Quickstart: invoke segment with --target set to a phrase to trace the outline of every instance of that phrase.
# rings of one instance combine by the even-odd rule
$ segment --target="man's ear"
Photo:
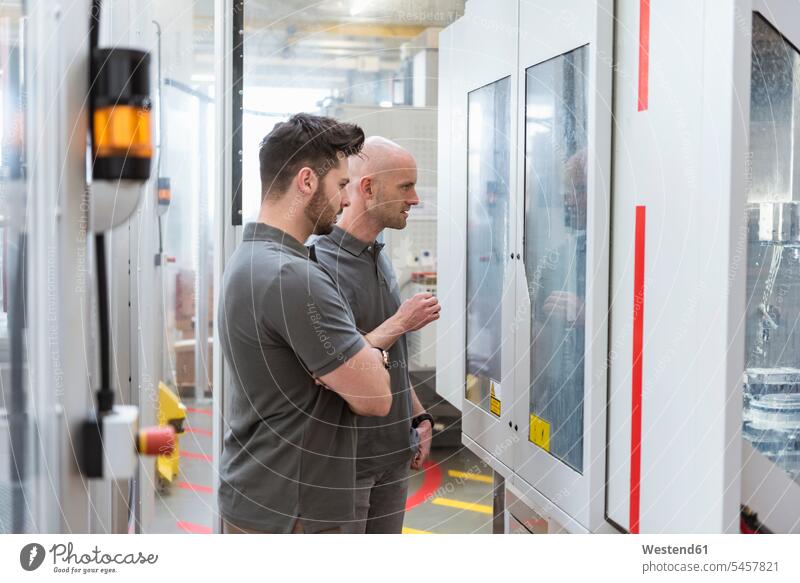
[[[298,190],[304,195],[309,196],[313,194],[316,190],[318,185],[318,178],[315,172],[310,167],[303,167],[298,172],[295,179]]]
[[[360,179],[359,184],[360,190],[364,195],[366,199],[370,199],[374,198],[375,194],[374,190],[375,186],[375,182],[372,176],[364,176]]]

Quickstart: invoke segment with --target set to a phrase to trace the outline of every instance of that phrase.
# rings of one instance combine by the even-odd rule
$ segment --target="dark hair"
[[[358,125],[338,121],[332,118],[301,113],[293,116],[287,121],[276,124],[272,130],[260,143],[259,155],[262,190],[262,201],[270,192],[278,195],[286,191],[297,172],[304,166],[311,167],[321,180],[330,169],[338,164],[338,155],[350,156],[358,154],[362,149],[365,137],[362,129]]]

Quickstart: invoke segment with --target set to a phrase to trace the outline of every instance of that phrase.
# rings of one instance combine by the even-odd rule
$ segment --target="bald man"
[[[408,151],[392,141],[379,137],[371,137],[366,140],[361,155],[350,157],[348,195],[350,200],[333,232],[316,240],[314,247],[318,263],[327,269],[354,313],[356,325],[371,345],[388,351],[391,388],[393,395],[392,407],[387,417],[359,418],[357,422],[358,441],[356,470],[355,521],[343,531],[353,533],[402,533],[409,469],[421,469],[430,452],[433,418],[425,412],[410,382],[405,334],[423,327],[439,318],[440,305],[431,293],[421,293],[401,303],[398,286],[391,263],[376,239],[385,228],[405,229],[410,209],[420,202],[416,192],[417,171],[415,160]]]

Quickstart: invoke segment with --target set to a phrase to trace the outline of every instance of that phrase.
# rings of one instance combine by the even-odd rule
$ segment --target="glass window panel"
[[[747,284],[746,359],[744,386],[743,434],[757,448],[800,482],[800,239],[797,234],[800,223],[800,197],[797,140],[800,135],[800,54],[758,13],[753,18],[751,81],[750,146],[750,172],[748,186],[748,259]]]
[[[583,445],[584,359],[585,338],[584,313],[586,282],[587,134],[587,67],[588,47],[583,47],[527,69],[526,75],[526,160],[524,258],[531,310],[530,440],[578,471],[582,471]]]
[[[159,218],[159,242],[167,259],[160,270],[163,318],[163,369],[161,379],[189,407],[206,408],[213,383],[213,352],[214,306],[213,289],[215,161],[219,154],[215,139],[215,109],[218,92],[214,83],[214,54],[213,31],[209,32],[207,23],[213,20],[213,8],[201,3],[195,3],[177,17],[169,3],[158,3],[155,16],[163,31],[160,76],[162,82],[156,97],[159,109],[158,160],[154,172],[162,186],[171,189],[171,200]],[[163,533],[184,532],[174,518],[175,510],[187,502],[172,484],[170,496],[156,495],[151,531]],[[213,507],[204,506],[193,511],[192,522],[210,528],[214,520]],[[194,479],[201,483],[213,483],[211,464],[189,465]],[[159,488],[166,489],[170,483],[172,466],[161,458],[157,468]],[[200,440],[189,447],[200,453],[212,455],[210,440]],[[199,429],[211,429],[211,417],[197,415],[190,421]],[[191,28],[184,29],[190,22],[194,22],[194,38]],[[184,460],[180,460],[180,473],[185,471]],[[149,485],[143,483],[140,488],[144,492]]]
[[[509,234],[510,119],[510,78],[504,78],[470,93],[468,102],[467,227],[466,398],[486,410],[499,416],[502,396],[500,388],[501,374],[502,320],[501,304]]]

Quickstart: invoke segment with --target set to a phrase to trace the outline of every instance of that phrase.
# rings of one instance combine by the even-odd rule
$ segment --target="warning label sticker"
[[[529,440],[546,451],[550,452],[550,423],[540,418],[535,415],[531,414],[530,417],[529,436]]]
[[[499,417],[501,414],[501,388],[500,383],[490,379],[490,409],[491,413]]]

